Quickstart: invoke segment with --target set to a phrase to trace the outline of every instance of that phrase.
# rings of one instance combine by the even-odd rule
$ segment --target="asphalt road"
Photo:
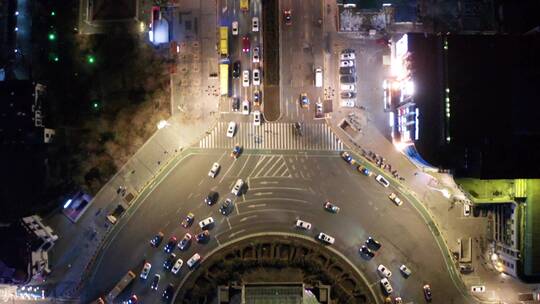
[[[374,179],[361,175],[339,157],[337,153],[317,153],[291,152],[286,154],[268,153],[244,153],[237,161],[229,157],[229,151],[217,150],[192,150],[164,177],[158,180],[148,195],[131,216],[122,219],[119,229],[104,249],[102,259],[96,264],[95,273],[88,285],[88,300],[108,292],[129,268],[139,274],[144,260],[151,262],[153,266],[149,278],[159,272],[162,276],[158,293],[149,289],[149,281],[136,280],[135,284],[129,287],[121,298],[126,298],[134,292],[145,303],[158,303],[163,289],[170,282],[176,285],[187,271],[185,264],[179,275],[175,276],[163,269],[162,264],[166,256],[163,250],[163,243],[158,250],[149,246],[149,240],[158,231],[164,232],[166,241],[172,234],[181,239],[186,231],[194,234],[200,231],[197,221],[212,215],[217,222],[211,231],[211,240],[206,244],[194,244],[185,252],[175,251],[185,262],[195,251],[203,255],[222,243],[254,233],[264,231],[277,231],[315,236],[322,230],[336,238],[335,248],[347,256],[366,276],[375,289],[380,289],[376,267],[380,262],[390,268],[394,273],[390,281],[394,288],[394,295],[400,295],[407,301],[421,302],[423,297],[421,286],[426,283],[431,283],[435,299],[445,299],[445,303],[465,303],[450,280],[442,256],[427,226],[415,210],[406,202],[400,207],[395,206],[387,197],[390,191],[376,183]],[[231,195],[230,190],[238,177],[247,181],[247,189],[244,195],[235,199],[235,210],[227,218],[218,213],[219,204],[209,207],[203,203],[203,198],[209,190],[219,191],[220,202]],[[358,248],[370,234],[384,244],[373,260],[367,261],[358,255]],[[338,214],[332,214],[322,209],[323,199],[335,201],[342,208]],[[297,217],[313,223],[313,230],[306,232],[295,229],[294,222]],[[214,179],[208,177],[207,173],[213,161],[219,161],[222,166],[221,173]],[[189,212],[195,213],[195,223],[191,228],[185,229],[179,225],[182,219]],[[399,272],[398,267],[404,262],[414,272],[407,280]]]

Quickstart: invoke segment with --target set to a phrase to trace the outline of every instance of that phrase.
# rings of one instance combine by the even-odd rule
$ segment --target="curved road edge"
[[[408,189],[405,185],[393,177],[388,175],[384,172],[375,166],[362,155],[357,146],[351,144],[352,140],[349,138],[343,139],[341,132],[336,132],[336,127],[330,123],[327,118],[326,123],[332,129],[338,138],[344,145],[350,151],[370,169],[378,174],[383,175],[386,179],[390,180],[399,187],[396,187],[412,204],[414,208],[418,211],[420,215],[428,227],[437,243],[443,257],[452,281],[462,296],[469,301],[478,302],[478,300],[470,295],[464,283],[459,276],[451,258],[451,252],[442,236],[433,216],[431,214],[415,195],[413,191]]]
[[[300,239],[316,244],[320,244],[310,237],[303,235],[291,233],[280,232],[274,231],[275,232],[269,231],[268,232],[252,233],[227,242],[217,247],[208,253],[205,257],[209,257],[219,251],[224,247],[230,246],[234,244],[250,238],[265,236],[283,236],[295,238]],[[325,246],[325,249],[327,249],[347,263],[358,275],[361,278],[371,294],[372,299],[374,299],[376,304],[382,304],[379,297],[377,297],[372,285],[369,282],[362,272],[344,255],[342,253],[330,246]],[[171,303],[175,303],[176,298],[181,288],[193,272],[191,270],[181,281],[176,288],[176,290],[171,302]]]

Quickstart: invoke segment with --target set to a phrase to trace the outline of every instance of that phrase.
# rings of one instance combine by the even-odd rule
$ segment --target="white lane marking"
[[[251,218],[255,218],[259,216],[257,215],[251,215],[246,217],[245,217],[240,220],[240,222],[243,222]]]
[[[198,187],[199,186],[203,183],[204,179],[203,179],[198,183]]]
[[[187,199],[191,199],[193,197],[194,193],[190,193],[187,198]]]
[[[280,157],[268,170],[267,169],[265,173],[268,173],[263,175],[265,176],[269,176],[273,175],[271,173],[274,167],[279,163],[281,163],[282,159],[282,157]],[[283,167],[283,162],[282,165]],[[281,169],[281,166],[280,167]]]
[[[278,184],[278,182],[276,181],[263,181],[259,183],[263,185],[272,184]]]
[[[276,172],[272,175],[271,176],[270,174],[268,175],[272,177],[276,175],[280,172],[281,172],[282,168],[286,167],[285,168],[285,173],[287,170],[286,165],[284,162],[282,163],[281,164],[277,170],[274,171]]]
[[[247,159],[244,163],[241,169],[238,174],[238,176],[242,176],[242,174],[241,174],[244,169],[249,161],[249,160],[251,156],[252,155],[250,155],[249,154]]]
[[[269,195],[273,194],[273,192],[272,192],[259,192],[252,195],[256,196]]]
[[[264,204],[257,204],[246,206],[249,208],[264,207],[266,206],[266,203],[262,203]]]
[[[222,183],[225,178],[229,172],[233,167],[235,162],[233,162],[233,163],[227,170],[223,175],[219,182],[220,183]]]
[[[275,155],[272,155],[268,161],[264,163],[264,164],[254,176],[254,177],[258,177],[259,175],[262,171],[268,164],[272,163],[273,159],[274,159]]]
[[[253,168],[249,174],[247,174],[248,178],[249,181],[249,178],[253,173],[257,167],[261,163],[262,159],[263,158],[259,157],[259,160],[258,160],[256,165]]]
[[[229,227],[229,229],[233,229],[232,228],[229,218],[227,216],[226,220]]]
[[[239,230],[236,232],[230,234],[229,237],[230,238],[232,238],[237,235],[246,231],[245,229],[240,229],[242,230]]]

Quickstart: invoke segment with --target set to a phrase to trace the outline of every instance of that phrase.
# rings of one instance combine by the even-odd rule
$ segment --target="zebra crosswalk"
[[[201,139],[199,143],[199,148],[232,148],[235,144],[239,144],[245,149],[264,149],[287,150],[317,150],[338,151],[343,150],[343,144],[340,139],[336,136],[326,124],[314,123],[304,123],[302,127],[302,137],[297,133],[294,127],[294,123],[264,123],[259,126],[255,126],[251,123],[245,122],[237,123],[237,128],[235,137],[231,138],[226,137],[228,122],[218,122],[218,124],[210,131],[208,135]]]

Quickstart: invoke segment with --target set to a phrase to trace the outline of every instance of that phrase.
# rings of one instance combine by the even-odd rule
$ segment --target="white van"
[[[319,67],[315,69],[315,87],[323,87],[323,73],[322,68]]]

